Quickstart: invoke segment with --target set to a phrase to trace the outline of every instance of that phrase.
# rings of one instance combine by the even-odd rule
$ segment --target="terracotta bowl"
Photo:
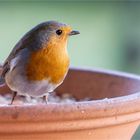
[[[42,104],[34,105],[14,105],[0,106],[0,139],[5,140],[26,140],[24,139],[33,140],[98,140],[130,140],[132,136],[137,128],[140,122],[140,77],[133,75],[115,72],[84,69],[71,69],[68,74],[64,82],[56,91],[57,93],[61,94],[66,93],[70,93],[77,98],[80,99],[87,97],[92,98],[94,101],[90,101],[71,103],[49,103],[46,105]],[[0,89],[0,93],[5,93],[9,91],[4,84]]]

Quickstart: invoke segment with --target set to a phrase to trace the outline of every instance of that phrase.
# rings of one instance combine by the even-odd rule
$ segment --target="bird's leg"
[[[47,96],[46,95],[42,97],[43,101],[43,103],[47,104],[48,103]]]
[[[12,94],[13,92],[13,96],[10,104],[8,105],[12,105],[15,98],[17,94],[17,92],[13,91]]]

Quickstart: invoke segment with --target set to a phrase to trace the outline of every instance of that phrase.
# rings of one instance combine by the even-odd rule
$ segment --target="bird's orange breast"
[[[69,65],[69,58],[67,54],[66,48],[64,47],[54,46],[48,45],[47,47],[43,47],[43,48],[35,52],[32,52],[30,56],[29,60],[27,64],[26,71],[27,79],[31,81],[39,81],[44,80],[46,79],[55,84],[57,84],[62,81],[64,77],[67,72]]]

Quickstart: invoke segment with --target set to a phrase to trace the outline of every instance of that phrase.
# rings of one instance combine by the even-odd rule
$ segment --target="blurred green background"
[[[92,67],[109,69],[129,72],[133,73],[140,74],[140,2],[126,2],[128,1],[122,2],[105,2],[97,1],[89,2],[85,2],[78,0],[80,1],[62,2],[55,1],[47,2],[43,1],[25,2],[8,2],[4,2],[0,1],[0,62],[3,62],[13,47],[22,36],[29,30],[34,26],[41,22],[49,20],[55,20],[70,24],[73,28],[80,31],[81,33],[80,35],[70,38],[68,47],[72,66],[88,66]],[[137,134],[133,138],[133,140],[140,140],[140,131],[137,131]]]

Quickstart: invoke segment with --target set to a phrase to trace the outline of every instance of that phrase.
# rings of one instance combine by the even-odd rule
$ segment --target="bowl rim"
[[[48,103],[47,105],[43,104],[32,105],[26,104],[28,105],[6,105],[0,106],[0,124],[1,122],[0,132],[5,134],[14,133],[29,133],[34,132],[38,133],[42,132],[59,132],[79,130],[87,129],[87,130],[95,128],[95,129],[100,128],[112,126],[125,124],[135,122],[138,124],[140,121],[140,91],[131,95],[122,96],[108,99],[97,100],[93,101],[78,102],[72,103]],[[111,75],[130,78],[140,80],[140,76],[132,74],[121,72],[115,71],[86,68],[71,68],[71,70],[77,71],[90,72],[94,72]],[[16,122],[16,128],[14,126]]]

